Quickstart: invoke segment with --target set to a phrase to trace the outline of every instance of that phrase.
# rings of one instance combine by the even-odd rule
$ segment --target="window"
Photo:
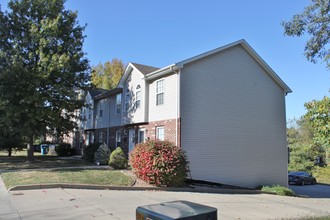
[[[99,143],[103,142],[103,132],[99,132]]]
[[[88,119],[91,119],[92,112],[93,106],[93,102],[94,101],[90,100],[88,114]]]
[[[91,133],[90,134],[90,143],[93,144],[94,142],[95,137],[93,132]]]
[[[103,108],[104,104],[102,99],[99,103],[99,117],[102,117],[103,115]]]
[[[159,79],[156,83],[156,105],[160,105],[164,104],[164,79],[160,80]]]
[[[120,146],[121,140],[121,130],[117,130],[116,133],[116,147]]]
[[[165,133],[163,132],[165,132],[164,127],[156,127],[156,139],[158,140],[162,140],[163,141],[165,137]]]
[[[86,145],[88,146],[90,143],[90,132],[87,132],[85,137],[86,139]]]
[[[120,114],[121,112],[121,94],[117,94],[116,97],[116,114]]]
[[[136,105],[135,103],[136,108],[140,108],[141,102],[141,91],[137,91],[136,94]]]
[[[129,94],[126,94],[125,107],[125,109],[126,113],[129,109],[129,104],[130,106],[129,101],[130,97],[129,99]]]
[[[125,111],[128,112],[129,111],[130,103],[130,91],[127,87],[126,91],[125,95],[126,93],[125,100]]]
[[[139,128],[138,135],[138,143],[140,143],[144,142],[145,138],[145,130],[146,129],[142,128],[140,130]]]

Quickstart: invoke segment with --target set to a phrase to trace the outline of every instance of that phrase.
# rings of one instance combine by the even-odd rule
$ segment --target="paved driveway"
[[[306,185],[302,186],[298,185],[290,185],[289,188],[291,188],[296,194],[303,195],[307,196],[311,198],[326,198],[330,199],[330,185],[321,184],[317,184],[315,185]]]
[[[222,194],[179,192],[136,191],[96,190],[64,189],[56,189],[11,191],[10,195],[14,204],[18,208],[19,219],[27,220],[42,219],[52,220],[53,219],[104,219],[111,220],[115,219],[128,220],[135,220],[135,211],[138,206],[154,204],[171,201],[180,200],[185,200],[210,206],[218,209],[218,219],[252,219],[256,220],[261,219],[284,219],[311,216],[322,216],[326,215],[330,216],[330,199],[312,199],[289,197],[284,197],[271,195],[261,194],[244,195],[240,194]]]

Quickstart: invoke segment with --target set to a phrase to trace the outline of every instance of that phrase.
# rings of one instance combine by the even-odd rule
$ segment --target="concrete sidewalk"
[[[86,219],[134,220],[136,208],[140,206],[179,200],[185,200],[210,206],[218,209],[218,219],[293,219],[309,216],[330,216],[330,199],[312,199],[292,197],[286,197],[263,194],[230,194],[208,193],[186,192],[139,191],[111,190],[98,190],[66,189],[58,188],[54,189],[24,190],[10,192],[12,200],[19,211],[21,219],[25,220],[44,219],[77,219],[82,220]],[[2,215],[0,219],[16,219]]]
[[[14,220],[21,219],[17,210],[13,203],[12,203],[10,195],[7,190],[1,177],[0,178],[0,219],[9,220]]]

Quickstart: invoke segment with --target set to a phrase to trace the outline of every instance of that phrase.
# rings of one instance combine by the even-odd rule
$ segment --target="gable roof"
[[[159,69],[159,68],[154,67],[140,64],[135,63],[131,63],[132,65],[138,69],[141,73],[145,75],[149,73],[153,72]]]
[[[110,90],[102,89],[92,89],[88,91],[93,99],[94,97],[104,93]]]
[[[105,92],[99,94],[95,96],[94,97],[95,100],[99,100],[112,96],[110,95],[114,95],[122,92],[122,88],[113,88],[115,89],[108,90]]]
[[[158,70],[159,68],[154,67],[140,64],[130,62],[127,66],[118,84],[118,87],[123,87],[126,80],[129,75],[133,69],[136,69],[141,75],[141,77],[145,77],[146,75],[150,73]]]
[[[184,60],[168,66],[161,69],[156,70],[146,75],[147,80],[148,79],[153,79],[175,71],[184,67],[184,65],[188,64],[197,60],[199,60],[211,55],[221,52],[238,45],[242,46],[246,51],[249,55],[251,55],[256,62],[260,65],[279,86],[283,89],[285,93],[291,93],[292,91],[284,82],[271,68],[254,50],[244,39],[240,40],[232,43],[215,49],[190,58]]]

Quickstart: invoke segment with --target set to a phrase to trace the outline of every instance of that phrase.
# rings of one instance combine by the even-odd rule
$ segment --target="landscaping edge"
[[[216,193],[237,194],[267,194],[274,195],[274,193],[264,192],[258,190],[236,189],[230,189],[208,188],[200,188],[184,187],[180,188],[172,187],[141,187],[127,186],[129,187],[121,186],[112,186],[96,185],[74,184],[60,184],[43,184],[23,185],[12,187],[7,190],[10,191],[30,190],[41,189],[64,188],[71,189],[75,189],[98,190],[107,190],[140,191],[158,191],[181,192],[185,192],[208,193]]]

